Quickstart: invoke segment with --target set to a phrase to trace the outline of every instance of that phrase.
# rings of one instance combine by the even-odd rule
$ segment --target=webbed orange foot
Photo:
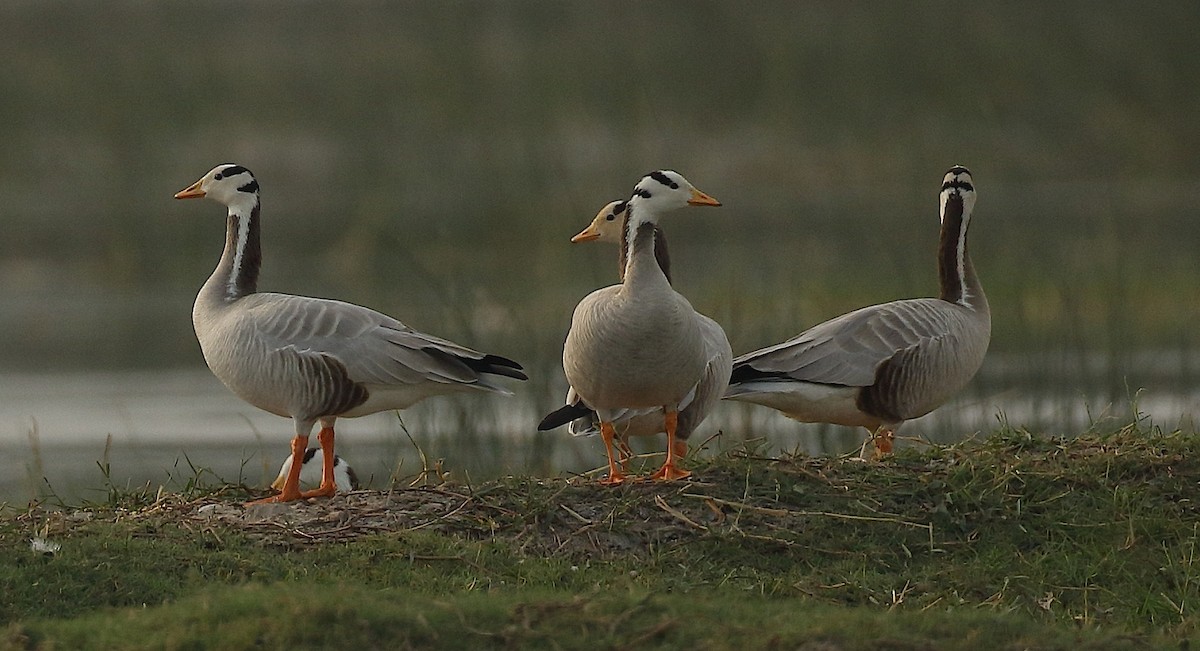
[[[598,484],[602,486],[616,486],[624,483],[630,478],[623,473],[618,471],[615,475],[611,473],[607,476],[599,480]]]
[[[689,477],[692,473],[679,467],[673,463],[666,463],[657,471],[650,476],[650,479],[656,480],[669,481],[681,479]]]
[[[245,503],[245,506],[249,506],[262,504],[281,503],[302,499],[305,496],[298,491],[291,493],[286,491],[264,498],[250,501]]]
[[[333,497],[336,493],[336,486],[331,484],[327,486],[322,486],[316,489],[300,493],[300,498],[307,499],[317,497]]]

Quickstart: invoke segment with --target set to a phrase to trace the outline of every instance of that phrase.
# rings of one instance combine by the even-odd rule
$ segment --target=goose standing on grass
[[[965,386],[980,368],[990,341],[990,309],[968,253],[967,233],[976,197],[970,171],[955,165],[944,176],[940,196],[941,233],[937,254],[940,284],[939,298],[901,300],[859,309],[816,326],[782,343],[735,358],[727,398],[768,406],[802,422],[819,422],[864,427],[871,431],[877,454],[891,452],[894,432],[904,421],[928,414]]]
[[[324,454],[320,448],[307,448],[304,453],[302,460],[299,480],[302,485],[313,485],[318,484],[322,481]],[[358,489],[359,481],[353,468],[340,456],[335,455],[333,464],[335,485],[339,493],[346,493]],[[294,458],[290,453],[283,463],[276,478],[270,487],[276,490],[282,490],[292,466]]]
[[[193,324],[206,361],[213,373],[234,393],[256,407],[294,420],[293,458],[303,454],[313,426],[320,421],[319,439],[324,461],[320,488],[302,493],[299,489],[300,464],[293,464],[279,493],[260,502],[279,502],[335,494],[334,420],[405,408],[426,397],[460,391],[481,390],[512,395],[494,380],[499,376],[527,380],[519,364],[503,357],[482,353],[415,331],[393,318],[361,306],[338,301],[255,291],[261,262],[259,184],[244,166],[226,164],[217,166],[199,180],[174,196],[178,199],[210,197],[228,207],[226,243],[218,265],[197,296],[193,309]]]
[[[576,306],[563,350],[563,365],[567,380],[585,404],[597,411],[610,469],[603,484],[619,484],[626,478],[614,458],[615,422],[626,409],[662,410],[662,430],[667,434],[666,461],[653,478],[670,480],[685,477],[690,473],[678,467],[676,441],[679,408],[691,401],[709,363],[700,317],[684,297],[675,292],[655,258],[656,227],[661,214],[690,205],[717,206],[721,203],[693,187],[685,178],[673,171],[654,171],[639,181],[627,203],[622,229],[621,258],[624,275],[620,284],[593,291]]]
[[[676,457],[686,456],[688,438],[707,416],[726,391],[732,366],[732,351],[724,330],[711,318],[697,313],[708,360],[705,371],[690,403],[680,407],[676,432]],[[620,451],[622,468],[632,454],[627,442],[631,436],[652,436],[664,431],[664,421],[658,409],[629,409],[614,418],[615,441]],[[538,430],[548,430],[568,422],[570,434],[579,437],[599,434],[600,423],[596,412],[583,403],[574,389],[569,388],[565,406],[546,416],[538,426]],[[627,203],[623,201],[612,201],[596,215],[590,225],[571,239],[573,243],[594,241],[603,243],[620,244]],[[655,225],[655,258],[667,281],[671,282],[670,262],[666,239],[661,228]],[[624,267],[618,271],[624,279]]]

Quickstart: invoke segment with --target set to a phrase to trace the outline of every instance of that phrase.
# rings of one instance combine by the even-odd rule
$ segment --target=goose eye
[[[606,220],[609,221],[613,221],[615,218],[615,214],[610,213],[606,216]]]
[[[222,173],[218,173],[214,176],[214,180],[218,181],[223,179],[224,177]]]

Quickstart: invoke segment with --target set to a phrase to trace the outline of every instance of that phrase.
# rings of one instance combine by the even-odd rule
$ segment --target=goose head
[[[957,165],[949,169],[944,177],[940,197],[940,220],[945,222],[949,210],[964,216],[964,220],[971,214],[976,198],[975,189],[970,171],[965,167]]]
[[[320,448],[308,448],[303,456],[300,479],[302,484],[313,486],[320,484],[324,457],[323,452]],[[334,476],[335,484],[339,493],[344,493],[359,489],[359,484],[356,473],[342,457],[335,455],[334,460]],[[271,485],[274,490],[281,490],[287,475],[291,468],[294,459],[290,454],[283,463],[277,477]]]
[[[234,164],[223,164],[215,167],[193,184],[174,195],[176,199],[211,198],[227,206],[232,212],[247,212],[258,203],[259,185],[250,171],[244,167]]]
[[[654,221],[657,215],[687,206],[721,206],[719,201],[694,187],[690,182],[677,172],[666,170],[658,170],[645,175],[636,185],[628,203],[637,219],[644,221]]]
[[[620,243],[623,219],[627,208],[627,201],[612,201],[599,211],[588,227],[571,238],[571,243],[576,243],[594,241],[608,243]]]

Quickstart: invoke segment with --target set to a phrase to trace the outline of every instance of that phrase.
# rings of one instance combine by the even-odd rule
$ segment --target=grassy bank
[[[446,485],[355,493],[322,503],[244,508],[245,488],[200,486],[180,494],[114,492],[110,504],[12,510],[3,518],[0,613],[4,645],[15,648],[137,647],[237,648],[323,645],[376,647],[717,648],[1178,648],[1197,632],[1200,570],[1194,568],[1200,477],[1195,438],[1132,426],[1112,436],[1063,440],[1005,428],[980,441],[902,453],[879,464],[811,457],[767,459],[743,448],[695,461],[692,481],[601,489],[584,480],[514,478],[472,486]],[[33,537],[62,546],[53,554],[30,551]]]

